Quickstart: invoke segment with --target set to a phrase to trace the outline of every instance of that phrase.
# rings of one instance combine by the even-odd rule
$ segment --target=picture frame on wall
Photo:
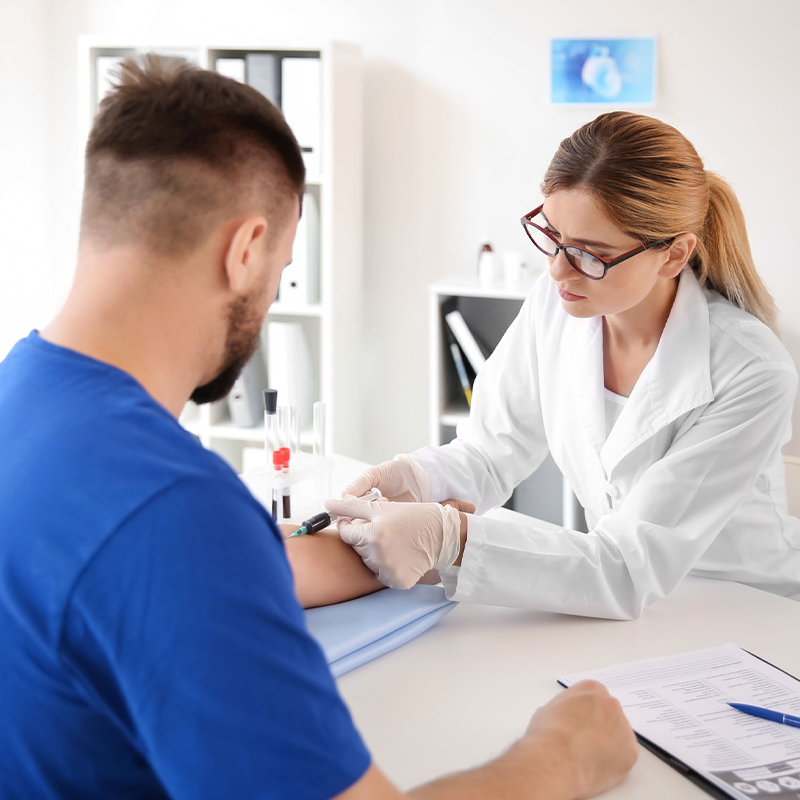
[[[656,101],[656,37],[641,37],[615,38],[602,37],[594,38],[550,38],[550,100],[554,106],[589,106],[642,107],[654,106]]]

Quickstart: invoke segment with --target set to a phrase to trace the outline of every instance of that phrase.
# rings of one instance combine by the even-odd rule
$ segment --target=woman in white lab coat
[[[634,618],[650,603],[668,594],[687,573],[742,582],[788,596],[800,595],[800,521],[788,516],[781,448],[790,438],[790,417],[797,386],[796,368],[774,332],[774,304],[753,266],[741,209],[732,190],[720,177],[706,171],[692,145],[674,128],[646,116],[617,112],[602,115],[562,142],[542,182],[544,204],[522,219],[530,239],[549,256],[550,272],[539,280],[475,382],[471,412],[451,444],[426,448],[369,469],[349,487],[349,495],[328,505],[343,516],[339,532],[385,584],[405,588],[436,568],[451,599],[613,618]],[[458,497],[477,506],[477,515],[506,501],[515,487],[539,466],[549,451],[586,511],[588,534],[537,521],[515,525],[437,505],[437,501]],[[356,499],[373,485],[394,502],[370,503]]]

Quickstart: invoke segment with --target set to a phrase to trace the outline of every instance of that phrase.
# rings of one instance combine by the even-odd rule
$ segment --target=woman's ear
[[[229,289],[236,294],[240,294],[248,288],[259,274],[261,258],[266,245],[267,220],[262,216],[253,216],[243,219],[234,230],[229,242],[224,258],[224,267]]]
[[[688,262],[697,244],[697,236],[692,233],[685,233],[677,236],[667,250],[667,259],[662,265],[659,271],[659,275],[665,278],[672,278],[678,276]]]

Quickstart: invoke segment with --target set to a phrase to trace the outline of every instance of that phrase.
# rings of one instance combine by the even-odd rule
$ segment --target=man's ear
[[[687,233],[677,236],[667,251],[668,258],[664,263],[659,271],[659,275],[665,278],[673,278],[680,274],[680,273],[688,262],[697,244],[697,236],[692,233]]]
[[[268,226],[267,220],[262,216],[251,216],[241,221],[233,231],[224,258],[224,267],[229,289],[239,295],[249,287],[258,273],[260,258],[266,247],[266,237]]]

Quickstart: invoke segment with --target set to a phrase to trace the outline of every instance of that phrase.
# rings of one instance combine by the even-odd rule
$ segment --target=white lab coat
[[[425,448],[413,454],[430,475],[435,502],[454,497],[473,501],[479,514],[502,503],[550,452],[586,511],[589,534],[563,529],[535,519],[520,525],[470,515],[463,564],[441,573],[448,597],[457,600],[621,619],[636,618],[648,604],[668,594],[687,573],[742,582],[787,596],[800,594],[800,521],[788,515],[781,447],[791,438],[790,417],[797,386],[797,371],[785,348],[766,326],[715,292],[701,288],[691,269],[682,272],[674,305],[657,348],[608,437],[605,430],[602,318],[577,319],[564,312],[554,281],[546,274],[536,285],[476,381],[470,418],[459,425],[457,438],[446,446]]]

